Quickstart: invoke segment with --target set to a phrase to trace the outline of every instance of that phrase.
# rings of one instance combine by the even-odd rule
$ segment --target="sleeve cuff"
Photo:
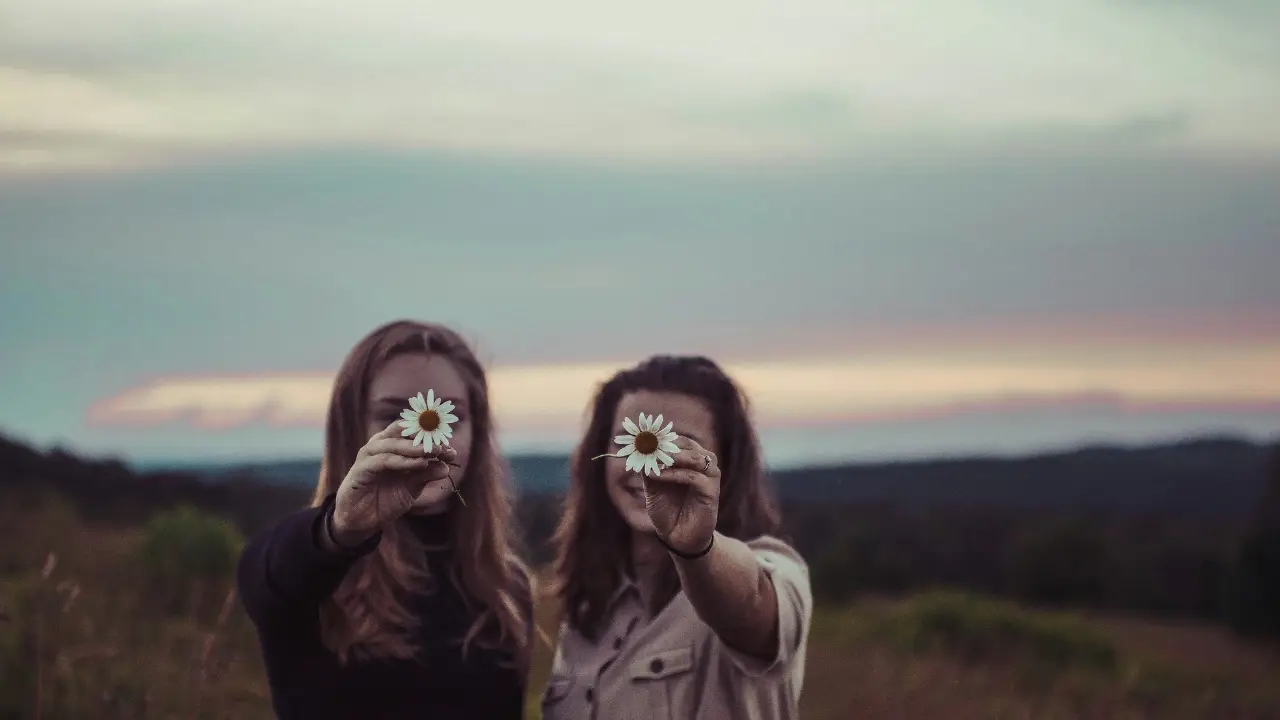
[[[749,544],[756,553],[757,560],[769,577],[775,593],[778,629],[778,651],[772,659],[766,660],[735,649],[727,645],[721,645],[735,667],[745,675],[752,678],[762,677],[789,665],[803,644],[807,634],[812,608],[806,566],[795,551],[780,541],[772,538],[763,538]],[[783,546],[775,549],[774,544]]]
[[[324,525],[326,515],[333,512],[333,498],[331,494],[321,506],[298,513],[279,529],[277,539],[268,552],[266,571],[268,587],[278,597],[296,602],[313,602],[332,594],[346,573],[357,560],[375,550],[381,538],[380,534],[373,536],[357,547],[348,549],[328,548],[321,546],[319,532],[326,532]]]
[[[311,539],[316,551],[329,555],[352,559],[359,558],[372,552],[379,544],[383,533],[380,529],[375,534],[354,546],[345,546],[338,542],[332,532],[333,515],[337,496],[330,494],[325,499],[321,507],[310,534]],[[322,533],[332,542],[329,546],[322,546],[317,542]]]

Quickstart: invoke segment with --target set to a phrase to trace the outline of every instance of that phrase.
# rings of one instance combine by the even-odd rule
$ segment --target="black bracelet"
[[[714,531],[707,546],[699,552],[694,554],[685,553],[674,548],[670,545],[659,535],[655,534],[662,545],[671,553],[683,559],[690,560],[701,558],[710,552],[714,544],[715,535]]]

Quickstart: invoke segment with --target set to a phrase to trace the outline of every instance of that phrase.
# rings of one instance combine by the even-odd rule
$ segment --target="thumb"
[[[452,469],[445,461],[432,456],[424,468],[408,473],[406,479],[408,485],[416,490],[420,490],[431,483],[439,481],[449,477]]]
[[[451,446],[447,445],[439,449],[434,455],[434,457],[447,464],[455,464],[457,460],[458,456],[456,449]]]

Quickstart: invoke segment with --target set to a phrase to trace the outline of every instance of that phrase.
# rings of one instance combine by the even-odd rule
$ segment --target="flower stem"
[[[458,497],[463,506],[466,507],[467,505],[463,497],[457,488],[451,476],[451,471],[447,476],[450,482],[451,487],[453,491]],[[447,463],[454,467],[461,467],[452,463],[451,463]]]

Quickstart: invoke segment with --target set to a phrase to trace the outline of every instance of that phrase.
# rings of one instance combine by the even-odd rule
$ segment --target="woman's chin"
[[[623,515],[624,520],[633,531],[643,533],[652,532],[654,529],[652,522],[646,510],[642,506],[639,510],[633,509],[629,509]]]
[[[609,495],[613,505],[623,520],[634,532],[651,532],[653,527],[647,511],[643,491],[633,491],[616,486],[611,488]]]

